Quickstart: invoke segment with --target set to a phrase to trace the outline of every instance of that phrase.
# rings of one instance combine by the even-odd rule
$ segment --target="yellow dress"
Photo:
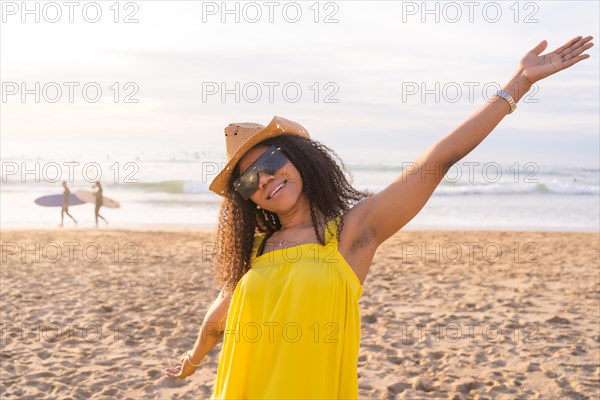
[[[358,386],[357,367],[361,328],[358,301],[362,293],[362,287],[356,275],[338,250],[337,231],[338,218],[329,221],[325,230],[325,245],[311,243],[270,251],[257,256],[267,234],[259,234],[255,238],[251,259],[251,268],[238,283],[231,299],[212,399],[358,399]]]

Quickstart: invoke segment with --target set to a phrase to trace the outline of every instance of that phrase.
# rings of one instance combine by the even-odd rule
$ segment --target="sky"
[[[600,9],[598,1],[420,2],[380,1],[290,2],[112,1],[44,2],[0,1],[0,79],[3,88],[0,104],[1,157],[50,157],[109,152],[129,157],[186,150],[224,154],[223,128],[231,122],[257,122],[266,125],[275,114],[301,123],[313,137],[336,150],[343,158],[358,162],[411,161],[477,110],[494,91],[510,79],[523,55],[545,38],[550,52],[575,36],[594,36],[595,47],[587,51],[592,57],[539,83],[468,158],[475,160],[598,167],[600,146],[598,37]]]

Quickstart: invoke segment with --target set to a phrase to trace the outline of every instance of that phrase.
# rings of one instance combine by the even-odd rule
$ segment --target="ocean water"
[[[133,158],[124,159],[105,157],[101,159],[66,158],[56,159],[20,156],[2,160],[2,181],[0,193],[0,224],[2,228],[33,227],[55,227],[60,221],[60,208],[40,207],[33,202],[37,197],[62,193],[61,180],[67,180],[71,191],[90,190],[96,178],[103,183],[104,195],[121,202],[121,209],[102,209],[101,213],[110,223],[111,227],[155,226],[212,227],[216,226],[221,198],[208,190],[208,185],[223,164],[222,156],[216,153],[181,151],[167,157],[148,156],[143,153]],[[467,162],[460,162],[451,169],[420,213],[408,223],[405,229],[478,229],[600,231],[600,170],[596,168],[549,166],[532,163],[510,164]],[[378,192],[395,179],[411,163],[354,163],[344,161],[356,188]],[[80,221],[79,227],[92,227],[94,223],[94,208],[92,203],[69,207],[71,214]],[[67,218],[64,225],[71,226],[71,221]]]

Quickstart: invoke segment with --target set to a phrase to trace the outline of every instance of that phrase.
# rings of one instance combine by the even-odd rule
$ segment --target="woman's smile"
[[[286,185],[287,183],[287,179],[280,184],[271,192],[267,198],[267,200],[270,200],[278,196],[279,194]]]

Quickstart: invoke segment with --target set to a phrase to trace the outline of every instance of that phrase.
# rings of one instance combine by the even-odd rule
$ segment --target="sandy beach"
[[[401,231],[379,248],[361,296],[362,336],[358,370],[360,399],[600,399],[600,236],[596,233],[468,231]],[[213,390],[221,343],[210,353],[208,362],[186,381],[174,382],[164,377],[163,368],[175,365],[177,357],[193,345],[199,326],[219,289],[209,269],[213,232],[208,230],[180,229],[125,230],[68,228],[40,230],[2,230],[0,396],[7,399],[67,398],[72,399],[208,399]]]

